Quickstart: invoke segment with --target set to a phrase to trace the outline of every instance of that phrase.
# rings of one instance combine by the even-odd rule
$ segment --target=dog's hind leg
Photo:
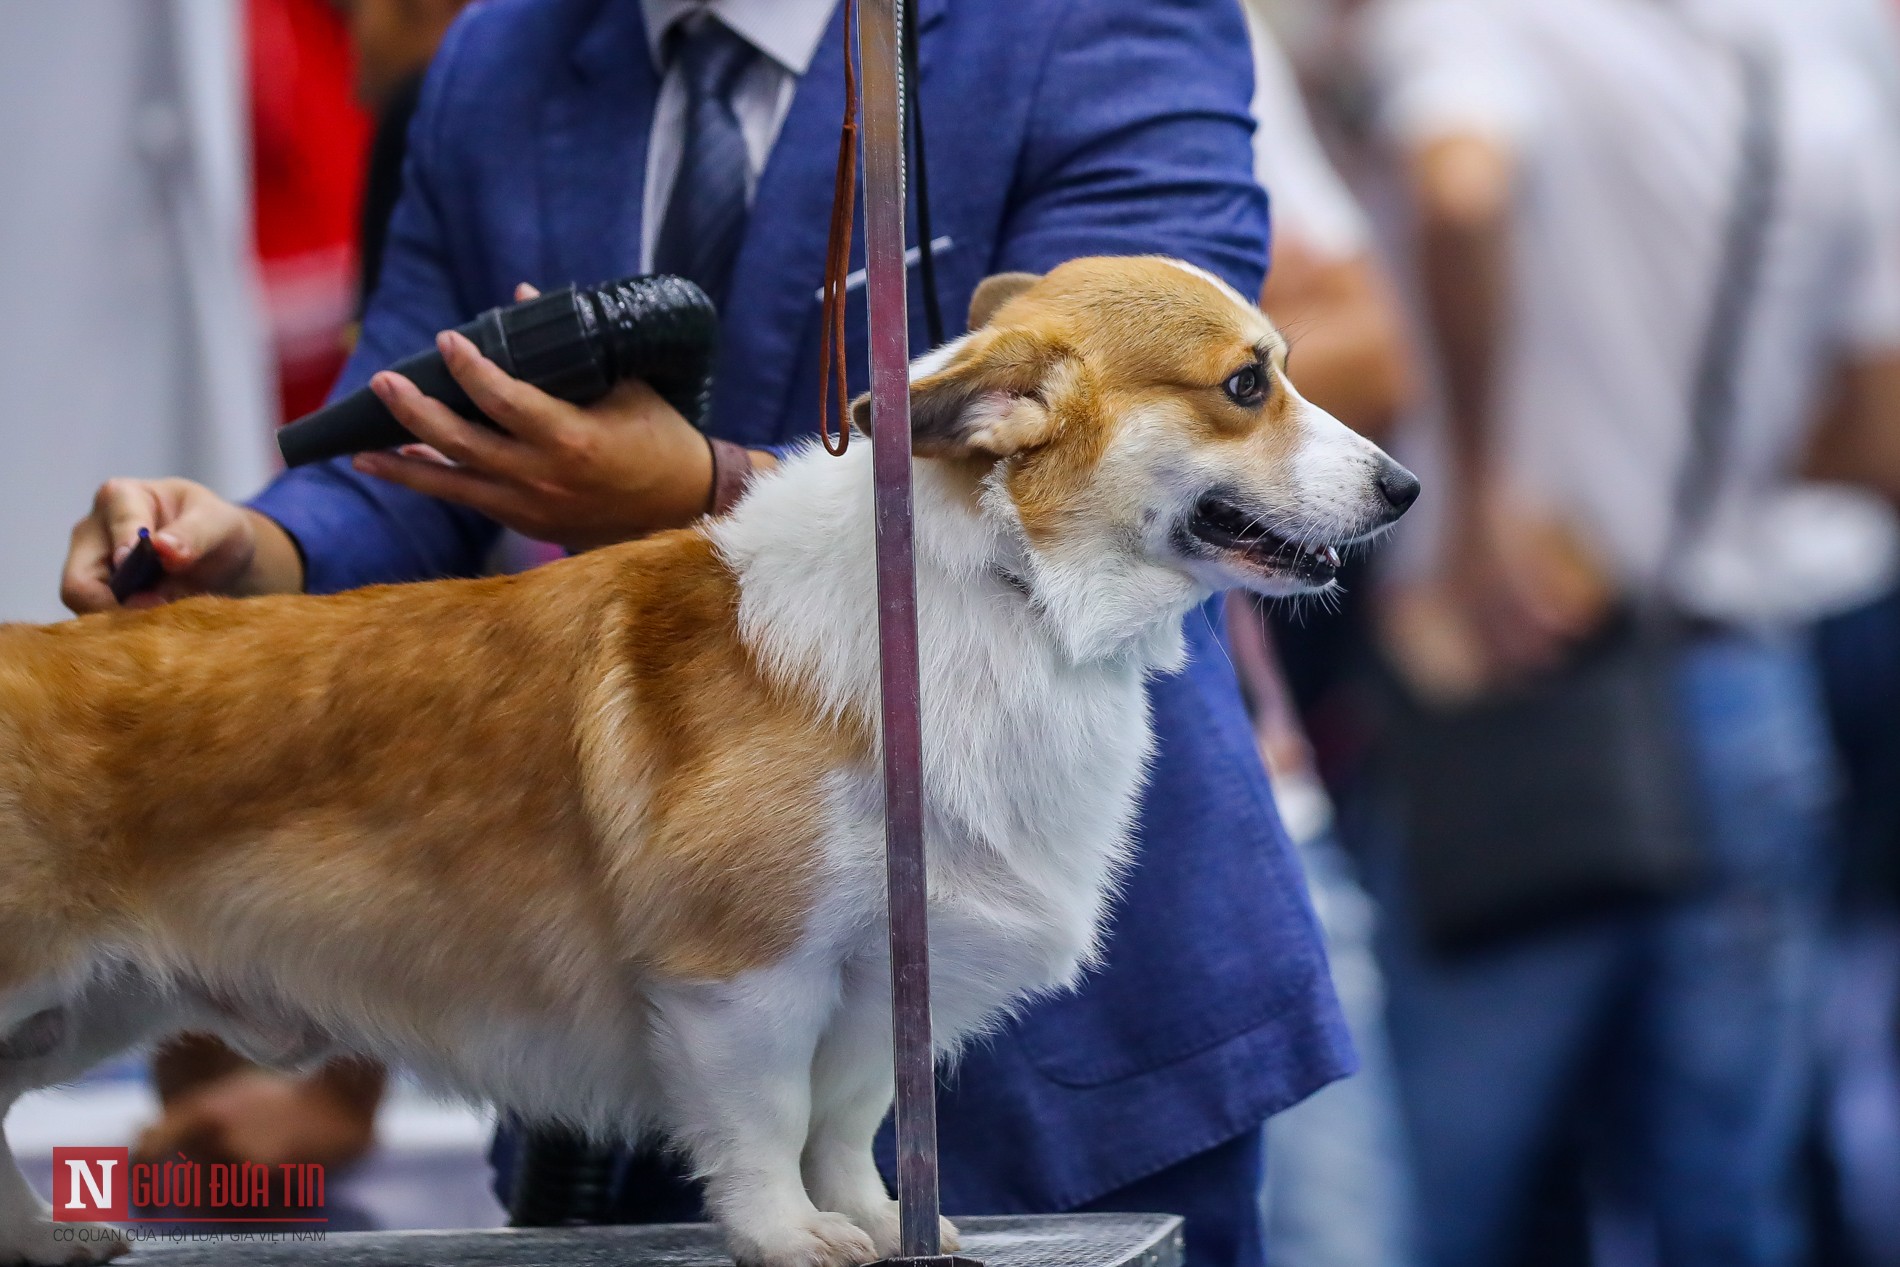
[[[100,1263],[129,1251],[129,1243],[117,1230],[100,1224],[53,1222],[50,1209],[32,1189],[14,1159],[4,1133],[0,1131],[0,1267],[52,1267],[63,1264]],[[0,1123],[22,1090],[0,1091]],[[126,1183],[126,1176],[119,1175],[115,1182]]]
[[[653,1053],[664,1101],[665,1125],[675,1142],[685,1147],[705,1185],[707,1206],[723,1226],[732,1255],[744,1267],[856,1267],[878,1256],[869,1235],[843,1215],[816,1208],[805,1190],[800,1164],[810,1122],[812,1061],[819,1034],[838,996],[835,965],[812,966],[794,959],[728,982],[658,989],[650,993],[654,1014]]]
[[[53,1221],[49,1208],[21,1174],[3,1130],[5,1118],[18,1098],[28,1091],[69,1081],[103,1059],[132,1045],[162,1025],[166,1012],[158,995],[130,977],[94,982],[72,997],[34,1011],[0,1030],[0,1267],[56,1267],[103,1262],[127,1252],[130,1245],[120,1230],[100,1224]],[[116,1174],[114,1182],[124,1185],[130,1177]],[[1,1016],[8,1001],[0,997]]]
[[[0,1038],[0,1267],[50,1267],[57,1264],[98,1263],[127,1252],[129,1244],[116,1230],[97,1224],[55,1222],[47,1205],[30,1186],[14,1158],[4,1131],[4,1119],[22,1093],[56,1080],[61,1054],[72,1046],[72,1018],[68,1009],[58,1007],[38,1011]],[[123,1185],[128,1177],[118,1174],[112,1180]]]

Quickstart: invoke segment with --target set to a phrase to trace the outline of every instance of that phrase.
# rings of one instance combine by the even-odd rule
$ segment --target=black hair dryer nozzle
[[[508,307],[492,309],[456,329],[505,371],[578,406],[598,400],[621,380],[639,377],[697,427],[705,420],[717,334],[717,313],[710,299],[691,280],[654,274],[583,288],[572,286]],[[278,443],[286,463],[293,467],[348,454],[412,443],[414,438],[366,386],[279,430]],[[455,382],[438,351],[432,348],[389,367],[466,418],[494,427]]]

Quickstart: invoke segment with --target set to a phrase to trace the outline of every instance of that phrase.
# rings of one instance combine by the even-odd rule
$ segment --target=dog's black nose
[[[1420,493],[1420,484],[1417,478],[1407,469],[1387,459],[1377,480],[1379,490],[1388,506],[1391,519],[1396,519],[1414,503]]]

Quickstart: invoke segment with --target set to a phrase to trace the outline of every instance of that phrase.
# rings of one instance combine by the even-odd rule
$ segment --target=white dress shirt
[[[745,139],[748,162],[747,196],[749,205],[801,78],[808,68],[829,23],[837,0],[642,0],[649,46],[662,79],[650,131],[643,201],[641,256],[642,271],[651,271],[654,248],[679,169],[688,92],[679,68],[665,64],[666,39],[677,23],[711,14],[759,51],[734,88],[732,104]]]
[[[1842,357],[1900,350],[1900,179],[1891,124],[1867,75],[1824,37],[1819,12],[1851,0],[1385,0],[1372,30],[1387,129],[1407,145],[1468,132],[1495,138],[1514,154],[1518,170],[1513,282],[1495,409],[1500,460],[1526,493],[1564,512],[1597,546],[1624,583],[1639,594],[1667,584],[1678,604],[1710,617],[1760,625],[1805,619],[1864,599],[1892,573],[1896,537],[1887,510],[1868,497],[1796,484],[1793,469],[1833,369]],[[1733,51],[1737,38],[1771,49],[1781,70],[1780,181],[1758,285],[1737,364],[1736,411],[1709,527],[1692,551],[1670,538],[1672,492],[1688,446],[1688,402],[1708,323],[1740,149],[1741,81]],[[1428,494],[1398,536],[1393,555],[1402,572],[1430,565],[1446,505]],[[1402,454],[1430,491],[1446,478],[1441,433],[1428,425]]]

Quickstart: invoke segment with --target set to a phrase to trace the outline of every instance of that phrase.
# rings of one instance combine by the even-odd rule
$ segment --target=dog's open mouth
[[[1200,498],[1186,524],[1187,532],[1197,540],[1222,552],[1240,553],[1252,565],[1287,577],[1303,585],[1323,587],[1336,579],[1342,560],[1332,545],[1295,543],[1266,529],[1259,514],[1248,511],[1215,493]]]

